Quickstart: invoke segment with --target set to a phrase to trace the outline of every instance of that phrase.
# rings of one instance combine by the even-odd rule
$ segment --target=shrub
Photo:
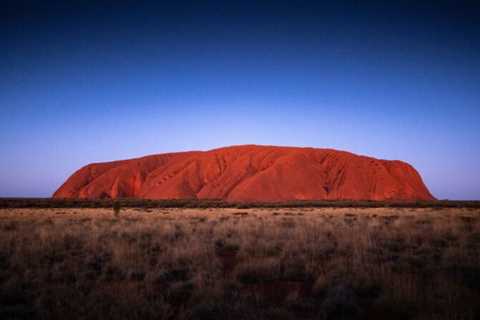
[[[114,201],[112,205],[114,214],[116,218],[118,218],[121,210],[121,206],[120,202],[116,201]]]

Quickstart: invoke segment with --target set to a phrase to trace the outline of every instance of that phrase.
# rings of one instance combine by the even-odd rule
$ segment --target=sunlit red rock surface
[[[307,148],[246,145],[228,147],[206,151],[194,151],[153,155],[140,158],[110,162],[89,164],[76,172],[54,193],[54,198],[109,198],[128,197],[158,199],[220,199],[231,201],[337,200],[341,199],[360,200],[430,200],[434,199],[416,170],[410,165],[401,161],[387,161],[336,150]]]

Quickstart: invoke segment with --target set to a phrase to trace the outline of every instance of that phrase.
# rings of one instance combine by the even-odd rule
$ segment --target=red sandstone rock
[[[203,152],[198,151],[162,154],[127,160],[89,164],[76,172],[54,193],[53,198],[110,198],[129,197],[155,199],[221,199],[229,201],[276,201],[299,200],[433,200],[434,198],[426,187],[417,171],[410,165],[404,162],[382,160],[329,149],[245,145],[222,148]]]

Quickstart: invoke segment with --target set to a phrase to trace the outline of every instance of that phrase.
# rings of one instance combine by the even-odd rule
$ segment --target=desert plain
[[[303,207],[299,208],[118,208],[116,212],[110,208],[0,208],[0,319],[249,319],[479,319],[480,312],[480,208],[316,208]]]

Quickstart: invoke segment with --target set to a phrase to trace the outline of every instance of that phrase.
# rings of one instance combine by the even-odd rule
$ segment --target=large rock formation
[[[336,150],[307,148],[247,145],[229,147],[206,151],[197,151],[162,154],[127,160],[89,164],[76,172],[53,194],[54,198],[110,198],[129,197],[155,199],[181,199],[185,198],[210,199],[221,199],[231,201],[268,201],[340,199],[361,200],[434,200],[417,171],[410,165],[401,161],[387,161]]]

